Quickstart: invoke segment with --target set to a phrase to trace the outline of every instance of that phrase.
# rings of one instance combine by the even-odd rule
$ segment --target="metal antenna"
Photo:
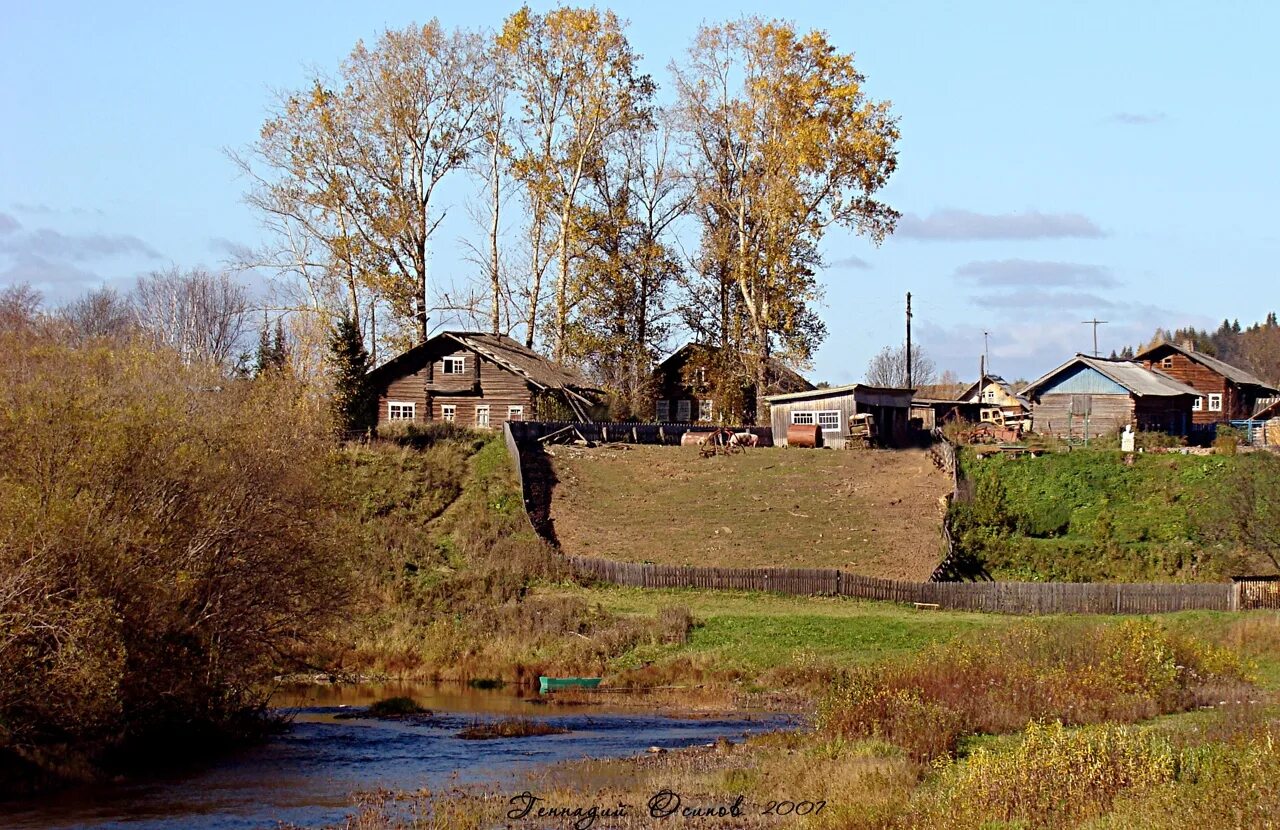
[[[1098,358],[1099,354],[1097,336],[1097,329],[1098,325],[1105,324],[1109,322],[1095,319],[1087,321],[1082,321],[1082,324],[1090,324],[1093,328],[1093,356]]]

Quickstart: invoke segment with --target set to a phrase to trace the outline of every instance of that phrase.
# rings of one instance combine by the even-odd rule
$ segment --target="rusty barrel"
[[[800,447],[813,448],[822,446],[822,434],[819,425],[814,425],[793,424],[788,427],[787,434],[787,445],[793,447]]]

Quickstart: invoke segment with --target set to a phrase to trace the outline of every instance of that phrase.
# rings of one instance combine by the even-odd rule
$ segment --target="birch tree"
[[[868,100],[851,55],[839,52],[820,31],[799,34],[791,23],[747,18],[721,25],[701,28],[683,63],[673,65],[681,127],[697,180],[696,204],[727,237],[715,240],[729,250],[712,252],[713,256],[727,256],[747,329],[743,349],[750,357],[758,395],[765,389],[767,362],[773,347],[780,346],[800,360],[807,357],[825,332],[812,307],[821,296],[814,274],[821,262],[816,246],[831,225],[842,225],[879,242],[894,229],[898,213],[873,198],[895,169],[898,130],[887,103]]]
[[[335,79],[317,76],[306,89],[285,95],[263,127],[258,141],[247,156],[234,156],[256,183],[246,200],[262,211],[289,253],[277,259],[277,266],[326,286],[341,285],[346,307],[329,311],[360,321],[362,292],[384,299],[401,326],[413,326],[422,340],[428,335],[428,243],[446,213],[435,201],[440,182],[466,163],[485,134],[482,119],[493,72],[483,36],[460,30],[448,32],[435,20],[424,25],[386,31],[372,48],[358,42]],[[319,306],[326,291],[312,290]]]
[[[552,337],[555,358],[564,359],[572,304],[572,260],[580,254],[580,238],[574,229],[580,213],[584,182],[603,157],[602,149],[609,138],[643,120],[655,85],[637,70],[637,56],[624,36],[623,25],[613,12],[562,7],[538,16],[525,6],[506,20],[496,42],[509,56],[513,85],[520,98],[522,115],[513,155],[512,171],[526,190],[530,203],[530,258],[535,277],[530,287],[531,300],[525,341],[533,343],[537,334],[540,266],[546,263],[547,220],[554,228],[556,275],[552,312]]]

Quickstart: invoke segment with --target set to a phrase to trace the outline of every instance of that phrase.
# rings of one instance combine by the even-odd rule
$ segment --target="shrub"
[[[1023,822],[1036,827],[1074,826],[1076,822],[1104,814],[1118,797],[1173,781],[1177,767],[1176,754],[1167,739],[1113,723],[1067,730],[1061,722],[1029,724],[1015,750],[995,751],[980,747],[962,761],[952,761],[943,767],[929,806],[920,812],[950,828],[989,827],[995,822]]]
[[[1249,681],[1248,668],[1224,650],[1171,633],[1152,621],[1128,620],[1118,624],[1089,625],[1058,622],[1025,623],[980,639],[962,639],[935,645],[907,660],[853,670],[821,703],[818,728],[833,737],[882,739],[901,746],[918,759],[927,760],[953,752],[962,736],[977,733],[1009,733],[1031,720],[1051,718],[1075,725],[1109,720],[1130,722],[1199,705],[1199,690]]]
[[[179,737],[177,729],[224,728],[264,703],[261,685],[299,645],[324,628],[344,607],[346,587],[338,543],[329,535],[329,504],[321,473],[331,451],[323,406],[285,373],[270,373],[255,381],[230,381],[212,369],[184,365],[169,353],[128,346],[69,348],[46,343],[0,344],[0,581],[0,751],[25,755],[60,746],[91,750],[122,738]]]

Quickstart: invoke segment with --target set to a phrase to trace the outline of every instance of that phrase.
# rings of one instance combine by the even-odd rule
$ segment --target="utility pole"
[[[1090,324],[1093,328],[1093,356],[1098,358],[1099,354],[1097,336],[1097,327],[1102,324],[1106,324],[1109,321],[1102,321],[1095,318],[1088,321],[1082,321],[1082,324]]]
[[[913,385],[913,371],[911,328],[912,313],[911,306],[911,292],[906,292],[906,386],[911,389]]]
[[[989,350],[989,331],[983,331],[984,339],[983,366],[983,376],[990,371]]]

